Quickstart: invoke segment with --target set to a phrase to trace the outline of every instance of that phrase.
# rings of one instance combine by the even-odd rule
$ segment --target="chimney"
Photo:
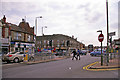
[[[4,14],[3,21],[5,24],[6,22],[6,18]]]
[[[74,38],[74,36],[72,35],[73,40]]]
[[[22,19],[22,22],[25,22],[25,19]]]

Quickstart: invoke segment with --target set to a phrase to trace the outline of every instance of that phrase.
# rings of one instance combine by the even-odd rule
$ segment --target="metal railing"
[[[60,55],[57,55],[56,57],[55,53],[41,53],[37,52],[39,53],[34,53],[34,60],[29,60],[29,62],[32,61],[41,61],[50,60],[58,58],[64,58],[69,56],[70,55],[66,52],[65,52]]]
[[[119,58],[119,54],[117,50],[113,51],[115,52],[109,53],[108,54],[109,58],[108,56],[109,60],[109,61],[116,60]],[[106,64],[107,66],[107,53],[103,55],[103,60],[105,65]],[[108,64],[109,64],[109,63],[108,62]]]

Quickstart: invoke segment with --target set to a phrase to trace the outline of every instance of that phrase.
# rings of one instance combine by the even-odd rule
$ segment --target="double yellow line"
[[[112,70],[116,70],[120,69],[120,68],[116,68],[108,69],[101,69],[103,68],[99,69],[90,69],[88,68],[98,63],[100,62],[95,62],[93,63],[88,65],[82,68],[85,70],[94,71],[99,71]]]

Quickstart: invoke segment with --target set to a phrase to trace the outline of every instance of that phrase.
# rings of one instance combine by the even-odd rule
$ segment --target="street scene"
[[[114,1],[106,0],[98,0],[98,2],[94,0],[89,1],[89,0],[84,1],[80,0],[69,0],[71,1],[65,0],[58,1],[56,0],[47,0],[41,1],[35,0],[35,2],[31,0],[27,1],[27,0],[19,2],[18,0],[14,1],[15,0],[9,1],[11,0],[4,1],[0,0],[0,12],[1,10],[0,17],[0,80],[7,80],[28,79],[32,80],[39,79],[50,79],[48,78],[61,79],[66,78],[70,79],[74,78],[75,79],[84,79],[82,78],[91,79],[89,78],[98,79],[96,78],[102,79],[119,80],[120,78],[119,74],[120,66],[119,62],[120,56],[120,33],[119,20],[120,4],[119,0],[112,0]]]

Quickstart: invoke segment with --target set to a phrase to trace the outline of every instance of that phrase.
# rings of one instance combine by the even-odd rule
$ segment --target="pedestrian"
[[[80,50],[78,48],[77,53],[77,59],[78,57],[80,61]]]
[[[75,50],[72,52],[73,55],[72,59],[73,61],[75,56],[76,60],[77,60],[76,54],[77,55],[76,51]]]

